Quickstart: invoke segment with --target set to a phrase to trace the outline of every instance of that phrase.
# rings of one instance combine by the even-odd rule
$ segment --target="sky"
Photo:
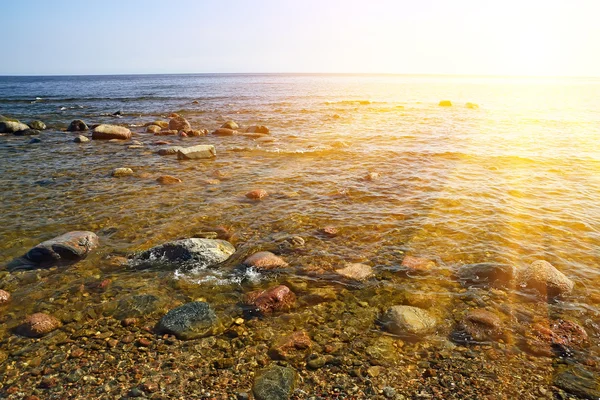
[[[348,73],[445,74],[532,76],[600,76],[600,0],[295,0],[172,0],[168,1],[142,0],[0,0],[0,12],[3,22],[0,43],[5,55],[0,65],[0,75],[43,75],[157,73]]]

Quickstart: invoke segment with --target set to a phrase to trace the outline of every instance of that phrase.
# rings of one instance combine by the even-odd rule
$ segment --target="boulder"
[[[185,304],[177,308],[170,310],[159,322],[156,329],[161,334],[165,333],[175,335],[178,339],[185,340],[195,339],[214,335],[218,333],[218,327],[216,315],[208,303],[196,301]]]
[[[513,286],[516,272],[515,267],[511,265],[494,263],[478,263],[476,264],[466,264],[460,267],[457,272],[457,278],[466,286],[473,285],[475,286],[501,288]]]
[[[268,134],[270,131],[268,127],[261,125],[254,125],[247,128],[246,128],[245,132],[250,133]]]
[[[23,123],[16,121],[1,121],[0,124],[0,133],[15,133],[21,131],[29,130],[30,128],[29,126]]]
[[[260,270],[268,270],[280,268],[286,268],[288,265],[283,259],[270,252],[266,251],[262,251],[254,254],[248,257],[244,260],[243,264],[250,267],[253,267]]]
[[[95,128],[92,134],[92,139],[97,140],[109,140],[114,139],[123,140],[127,140],[131,138],[131,131],[127,128],[115,125],[101,124]]]
[[[31,129],[40,130],[45,130],[47,126],[46,125],[44,122],[37,120],[30,122],[29,126]]]
[[[150,266],[157,262],[162,263],[167,262],[175,264],[179,267],[181,263],[188,263],[195,267],[212,267],[228,259],[235,251],[234,245],[226,241],[218,239],[188,238],[169,242],[152,248],[140,253],[134,257],[134,263],[142,267]]]
[[[548,262],[543,260],[539,260],[526,267],[519,270],[517,279],[519,284],[522,288],[535,289],[541,296],[549,298],[563,297],[569,295],[572,291],[574,287],[574,282],[567,277]]]
[[[160,176],[156,181],[161,184],[163,185],[167,185],[181,183],[182,181],[181,179],[168,175],[163,175],[165,176]]]
[[[262,189],[258,189],[249,192],[245,194],[245,197],[252,200],[260,200],[266,197],[268,197],[268,192]]]
[[[6,302],[10,301],[11,296],[10,293],[4,290],[0,290],[0,304],[6,303]]]
[[[81,120],[75,120],[73,121],[72,121],[67,129],[67,131],[73,132],[86,131],[89,129],[85,122]]]
[[[254,291],[246,294],[243,301],[248,310],[252,314],[258,313],[261,314],[269,314],[276,311],[281,311],[290,309],[294,305],[296,298],[295,294],[285,285],[280,285],[263,290]]]
[[[358,281],[362,281],[372,276],[373,274],[373,268],[369,265],[358,263],[348,263],[345,267],[341,269],[337,269],[335,272],[344,278]]]
[[[26,129],[22,130],[15,132],[14,133],[15,136],[28,136],[39,135],[41,132],[39,130],[31,129]]]
[[[41,337],[53,331],[62,325],[58,319],[45,313],[36,313],[26,317],[24,321],[17,329],[18,333],[24,336],[36,338]]]
[[[416,307],[401,305],[390,307],[383,317],[382,324],[385,330],[393,334],[410,336],[426,334],[434,330],[438,324],[436,320],[428,311]]]
[[[171,118],[168,125],[169,130],[173,130],[178,131],[185,130],[183,131],[191,130],[191,126],[189,122],[184,118],[180,116],[176,116],[176,117]]]
[[[439,102],[439,106],[446,107],[450,107],[452,106],[452,102],[449,100],[443,100]]]
[[[98,246],[98,238],[95,233],[84,231],[73,231],[43,242],[32,248],[26,253],[25,258],[35,263],[55,263],[63,260],[68,261],[77,261],[83,259],[94,249]]]
[[[296,378],[296,372],[292,368],[273,365],[259,372],[255,377],[252,391],[256,400],[288,400],[292,396]]]
[[[213,135],[226,136],[232,136],[237,134],[238,133],[237,130],[235,130],[227,128],[219,128],[212,132]]]
[[[216,151],[214,145],[198,145],[179,149],[177,155],[178,160],[199,159],[207,159],[212,158],[216,156]]]
[[[221,128],[223,128],[231,130],[236,130],[240,128],[238,124],[235,122],[231,120],[228,121],[221,125]]]
[[[156,125],[150,125],[146,127],[146,132],[155,134],[160,132],[162,129],[160,126]]]
[[[81,135],[80,135],[73,139],[73,141],[76,143],[83,143],[88,142],[91,140],[85,136]]]
[[[134,174],[133,170],[130,168],[116,168],[112,170],[111,176],[115,177],[119,177],[130,176]]]
[[[171,146],[169,147],[163,148],[158,150],[157,153],[158,154],[162,156],[171,155],[176,155],[179,150],[184,148],[180,146]]]

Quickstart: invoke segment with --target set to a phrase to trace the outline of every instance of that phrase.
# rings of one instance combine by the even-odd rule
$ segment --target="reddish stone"
[[[312,347],[312,342],[306,331],[297,331],[278,340],[269,352],[272,359],[286,359],[293,355],[293,352],[297,350],[305,350]]]
[[[188,137],[188,135],[185,131],[181,130],[183,131],[179,131],[178,136],[181,137]]]
[[[435,266],[435,262],[424,258],[410,256],[406,255],[403,260],[401,266],[406,268],[409,272],[423,272],[428,271]]]
[[[243,263],[248,266],[263,270],[267,270],[279,268],[284,268],[288,266],[288,265],[283,259],[272,253],[267,251],[262,251],[254,254],[245,259]]]
[[[552,346],[577,347],[581,347],[588,342],[588,335],[584,328],[575,322],[560,319],[550,322],[532,324],[529,329],[525,334],[527,348],[534,354],[548,356],[552,356]]]
[[[138,322],[139,321],[135,318],[126,318],[122,320],[122,326],[127,327],[136,325]]]
[[[319,230],[321,233],[331,237],[337,236],[337,235],[339,232],[340,231],[336,228],[332,226],[327,226],[325,227],[324,227]]]
[[[166,185],[181,183],[182,181],[181,179],[169,175],[165,175],[158,178],[157,177],[157,182],[161,184]]]
[[[6,292],[8,291],[0,290],[0,304],[5,303],[9,301],[11,297],[10,293]]]
[[[149,339],[145,338],[139,338],[137,342],[139,346],[148,347],[150,346],[152,342]]]
[[[156,141],[152,144],[155,145],[167,145],[172,143],[168,141],[167,141]]]
[[[236,130],[227,128],[219,128],[212,132],[213,135],[228,136],[236,135],[238,133]]]
[[[469,340],[473,340],[478,342],[501,338],[504,336],[504,332],[502,322],[496,314],[484,309],[475,309],[468,312],[463,319],[461,328],[468,334]]]
[[[254,200],[260,200],[268,196],[268,194],[265,190],[261,189],[257,189],[249,192],[244,195],[248,198]]]
[[[41,313],[36,313],[26,317],[25,321],[19,326],[19,333],[25,336],[32,337],[40,337],[45,335],[53,331],[58,328],[62,325],[60,321],[56,318],[47,314]]]
[[[294,305],[296,298],[295,294],[285,285],[282,285],[274,287],[265,290],[261,290],[248,293],[245,297],[244,303],[254,309],[251,311],[259,312],[263,314],[268,314],[276,311],[280,311],[289,309]]]
[[[70,356],[72,358],[81,358],[85,353],[86,352],[82,349],[80,348],[76,348],[72,350]]]
[[[158,391],[159,389],[159,387],[157,383],[151,382],[146,382],[141,385],[141,388],[144,392],[149,393],[153,393]]]

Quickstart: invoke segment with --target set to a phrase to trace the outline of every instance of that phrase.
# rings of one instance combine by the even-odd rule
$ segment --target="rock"
[[[9,300],[10,302],[11,297],[10,293],[4,290],[0,290],[0,304],[3,304],[8,302]]]
[[[245,194],[245,197],[252,200],[260,200],[264,198],[268,197],[268,192],[262,189],[258,189],[249,192]]]
[[[408,335],[408,336],[425,334],[434,330],[437,325],[436,319],[428,312],[420,308],[410,306],[398,305],[388,309],[383,318],[382,323],[385,330],[391,333],[399,335]]]
[[[73,121],[72,121],[67,129],[67,131],[73,132],[86,131],[89,129],[87,125],[81,120],[75,120]]]
[[[557,374],[554,380],[554,385],[560,388],[566,392],[582,399],[597,400],[600,398],[600,386],[598,377],[578,364],[574,366]]]
[[[332,226],[327,226],[320,229],[319,228],[319,232],[329,237],[334,237],[338,235],[339,231],[338,229]]]
[[[227,128],[219,128],[212,132],[213,135],[228,136],[230,136],[238,134],[239,133],[235,130]]]
[[[283,259],[272,253],[267,251],[262,251],[254,254],[248,257],[244,260],[243,264],[249,267],[253,267],[260,270],[269,270],[279,268],[285,268],[289,266]]]
[[[193,103],[191,104],[195,104],[195,105],[199,104],[199,101],[195,100],[191,102]]]
[[[516,271],[512,265],[491,263],[479,263],[477,264],[466,264],[460,267],[457,273],[458,279],[465,285],[472,285],[486,287],[490,286],[497,288],[509,287],[514,284],[513,279],[515,277]]]
[[[17,328],[17,332],[23,336],[32,337],[41,337],[59,328],[63,324],[56,318],[44,313],[36,313],[26,317],[25,321]]]
[[[146,126],[155,125],[160,127],[164,129],[168,128],[170,122],[157,120],[157,121],[150,122],[144,125]]]
[[[45,130],[47,126],[46,125],[44,122],[37,120],[33,121],[29,124],[30,129],[31,128],[37,130]]]
[[[208,303],[195,301],[185,304],[177,308],[170,310],[159,322],[156,329],[160,333],[174,334],[178,339],[185,340],[196,339],[217,334],[217,318],[214,312]]]
[[[580,348],[588,343],[588,335],[584,328],[580,325],[572,321],[559,319],[554,321],[548,321],[544,323],[535,323],[529,326],[525,333],[525,344],[528,351],[536,355],[551,356],[556,352],[564,352],[569,353],[571,348]]]
[[[452,106],[452,102],[449,100],[443,100],[439,102],[439,106],[446,107],[450,107]]]
[[[257,313],[268,314],[277,311],[288,310],[294,305],[296,298],[295,294],[284,284],[264,290],[260,290],[248,293],[244,296],[244,304],[250,308],[250,313]]]
[[[82,143],[89,142],[90,140],[90,139],[82,135],[78,135],[73,141],[76,143]]]
[[[273,365],[259,372],[255,378],[252,390],[256,400],[288,400],[292,395],[296,378],[296,373],[292,368]]]
[[[261,125],[254,125],[247,128],[246,128],[245,132],[250,133],[268,134],[270,131],[268,127]],[[238,128],[233,128],[236,129]]]
[[[127,128],[115,125],[102,124],[96,127],[93,132],[92,137],[93,140],[109,140],[114,139],[123,140],[127,140],[131,138],[131,131]]]
[[[41,143],[42,141],[42,140],[38,138],[34,138],[32,139],[27,143],[30,144],[34,144]]]
[[[212,158],[216,156],[216,151],[214,145],[198,145],[179,149],[177,155],[178,160],[197,159],[207,159]]]
[[[504,331],[502,322],[497,315],[484,309],[476,309],[468,312],[463,319],[451,337],[456,342],[462,344],[487,342],[487,341],[500,339],[504,337]]]
[[[364,180],[371,181],[375,181],[380,179],[380,174],[376,172],[369,172],[364,178]]]
[[[22,130],[15,132],[14,133],[15,136],[28,136],[39,135],[41,132],[39,130],[29,129],[26,129]]]
[[[208,130],[207,129],[204,129],[200,130],[190,130],[186,133],[190,137],[195,137],[204,136],[208,134]]]
[[[562,297],[569,295],[572,291],[574,287],[574,282],[567,277],[548,262],[543,260],[539,260],[534,262],[529,266],[519,270],[517,279],[520,287],[536,290],[541,296],[549,298]]]
[[[425,272],[430,270],[436,266],[434,261],[423,258],[406,255],[402,261],[401,266],[407,269],[407,271],[414,273]]]
[[[365,264],[357,263],[348,263],[345,267],[341,269],[337,269],[335,272],[345,278],[354,280],[358,281],[362,281],[372,276],[373,274],[373,270],[371,266]]]
[[[184,131],[179,131],[178,134],[179,137],[184,138],[184,137],[188,137],[188,134]]]
[[[137,318],[147,318],[158,311],[161,307],[162,303],[157,296],[148,294],[139,294],[122,298],[117,301],[114,314],[115,318],[123,321],[128,320],[128,322],[122,322],[127,325]]]
[[[223,128],[232,130],[236,130],[240,128],[238,124],[235,122],[231,120],[228,121],[221,125],[221,128]]]
[[[115,177],[119,177],[130,176],[134,174],[133,170],[130,168],[116,168],[112,170],[111,176]]]
[[[146,132],[156,134],[154,133],[159,133],[162,129],[160,126],[156,125],[150,125],[146,127]]]
[[[181,262],[190,263],[194,267],[212,267],[228,259],[235,251],[234,245],[226,241],[217,239],[189,238],[170,242],[152,248],[141,253],[134,257],[134,261],[141,266],[148,266],[155,262],[163,263],[165,262],[176,263],[177,267],[181,267]]]
[[[164,148],[158,150],[157,153],[158,154],[162,156],[171,155],[176,155],[179,150],[184,148],[180,146],[173,146]]]
[[[271,358],[284,360],[289,358],[296,351],[310,349],[312,345],[311,339],[305,331],[298,331],[279,339],[269,350],[269,354]]]
[[[469,102],[468,101],[465,105],[466,108],[473,109],[478,109],[479,107],[479,105],[475,103]]]
[[[173,130],[178,131],[185,130],[183,131],[191,130],[191,126],[189,122],[184,118],[180,116],[176,116],[176,117],[171,118],[168,124],[168,126],[169,130]]]
[[[156,136],[162,136],[177,135],[178,131],[176,130],[161,130],[161,131],[154,134]]]
[[[31,128],[27,125],[17,121],[1,121],[0,124],[0,133],[13,133],[30,129]]]
[[[163,175],[165,176],[160,176],[156,181],[161,184],[166,185],[181,183],[182,181],[181,179],[168,175]]]
[[[24,257],[29,260],[37,264],[50,263],[55,263],[61,261],[77,261],[83,259],[94,249],[98,246],[98,238],[95,233],[84,231],[73,231],[43,242],[29,250]]]

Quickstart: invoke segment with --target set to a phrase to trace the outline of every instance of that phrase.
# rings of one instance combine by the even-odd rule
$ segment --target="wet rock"
[[[479,263],[477,264],[468,264],[461,266],[457,272],[457,277],[465,285],[472,285],[486,287],[493,287],[498,288],[509,287],[513,285],[513,280],[516,274],[515,269],[512,265],[491,263]]]
[[[334,237],[338,235],[339,231],[336,227],[331,226],[327,226],[320,229],[319,230],[320,233],[325,235],[326,236],[330,237]]]
[[[382,324],[385,330],[391,333],[399,335],[419,335],[431,332],[437,327],[437,320],[428,312],[426,310],[410,306],[399,305],[389,308],[383,317]]]
[[[154,133],[159,133],[162,129],[160,126],[156,125],[150,125],[146,127],[146,132],[156,134]]]
[[[588,343],[588,336],[586,331],[581,325],[569,320],[558,319],[554,321],[538,322],[529,326],[525,333],[525,345],[527,350],[533,354],[545,356],[551,356],[555,353],[569,353],[571,349],[575,349],[580,348]]]
[[[67,131],[74,132],[86,131],[89,129],[85,122],[81,120],[75,120],[73,121],[72,121],[67,129]]]
[[[145,124],[146,127],[151,125],[155,125],[160,127],[163,129],[164,129],[168,128],[169,124],[169,122],[165,121],[158,120]]]
[[[270,131],[268,127],[261,125],[254,125],[247,128],[246,128],[245,132],[250,133],[268,134]]]
[[[27,125],[23,123],[16,121],[0,121],[0,133],[16,133],[16,132],[28,130],[30,127]]]
[[[177,151],[177,157],[179,160],[198,159],[207,159],[212,158],[216,156],[216,151],[214,145],[197,145],[190,147],[182,148]]]
[[[158,154],[162,156],[171,155],[176,155],[179,150],[184,148],[180,146],[173,146],[164,148],[158,150],[157,153]]]
[[[200,130],[190,130],[186,133],[190,137],[195,137],[204,136],[208,134],[208,130],[207,129],[204,129]]]
[[[376,172],[369,172],[364,176],[364,180],[369,181],[375,181],[380,179],[380,174]]]
[[[465,105],[466,108],[473,109],[478,109],[479,107],[479,105],[475,103],[469,102],[468,101]]]
[[[184,131],[180,131],[179,130],[178,135],[180,138],[184,138],[188,137],[188,134]]]
[[[163,175],[165,176],[160,176],[156,181],[161,184],[164,185],[168,185],[180,183],[182,182],[182,180],[178,178],[168,175]]]
[[[122,140],[129,140],[131,137],[131,131],[127,128],[115,125],[101,124],[94,129],[92,135],[92,140],[109,140],[113,139]]]
[[[407,271],[415,273],[426,272],[430,270],[436,266],[434,261],[423,258],[406,255],[402,261],[401,266],[407,269]]]
[[[132,169],[130,168],[116,168],[112,170],[111,176],[116,177],[132,176],[134,173]]]
[[[503,338],[504,332],[502,322],[496,314],[484,309],[476,309],[468,312],[463,319],[456,330],[452,335],[452,339],[456,342],[461,343],[480,343]]]
[[[312,345],[311,339],[305,331],[297,331],[280,339],[273,345],[269,351],[270,358],[283,360],[289,358],[294,355],[295,352],[310,349]]]
[[[161,131],[154,134],[156,136],[162,136],[177,135],[178,131],[176,130],[170,130],[166,129],[168,130],[161,130]]]
[[[539,260],[532,263],[531,265],[521,269],[518,273],[518,283],[520,287],[536,290],[541,296],[549,298],[562,297],[569,295],[572,291],[574,287],[574,282],[567,277],[548,262],[543,260]]]
[[[129,320],[129,322],[124,322],[124,324],[131,322],[136,318],[147,318],[158,311],[163,304],[157,296],[148,294],[139,294],[137,295],[127,296],[117,301],[114,317],[120,320]]]
[[[238,132],[236,130],[225,128],[219,128],[212,132],[213,135],[225,136],[229,136],[236,135]]]
[[[231,120],[230,120],[221,125],[221,129],[222,128],[233,130],[236,130],[240,128],[238,124],[235,122]]]
[[[37,120],[33,121],[29,124],[29,126],[30,128],[41,131],[41,130],[45,130],[47,126],[46,125],[44,122]]]
[[[245,194],[245,197],[252,200],[260,200],[264,198],[268,197],[268,192],[265,190],[261,189],[257,189],[249,192]]]
[[[184,118],[180,116],[176,116],[176,117],[171,118],[168,125],[169,130],[173,130],[178,131],[185,130],[183,131],[191,130],[191,126],[189,122]]]
[[[34,138],[32,139],[27,143],[30,144],[34,144],[41,143],[42,141],[42,140],[38,138]]]
[[[357,263],[350,263],[341,269],[337,269],[335,272],[345,278],[358,281],[362,281],[372,276],[373,274],[373,270],[371,266],[365,264]]]
[[[259,372],[255,378],[252,390],[256,400],[286,400],[290,398],[293,392],[296,378],[296,373],[292,368],[273,365]]]
[[[186,263],[193,267],[212,267],[228,259],[235,251],[234,245],[226,241],[217,239],[190,238],[170,242],[154,247],[139,254],[134,257],[134,264],[138,267],[148,267],[158,263],[163,264],[164,262],[177,263],[177,267],[182,267],[181,263]]]
[[[452,106],[452,102],[449,100],[443,100],[439,102],[439,106],[446,107],[450,107]]]
[[[89,142],[90,140],[90,139],[82,135],[80,135],[73,139],[73,141],[76,143],[82,143]]]
[[[251,313],[257,313],[268,314],[277,311],[281,311],[290,309],[294,305],[296,298],[295,294],[285,285],[281,285],[267,289],[251,292],[245,295],[244,300],[244,304],[248,307]]]
[[[29,129],[24,129],[26,130],[22,130],[15,132],[14,133],[15,136],[32,136],[39,135],[41,132],[39,130]]]
[[[17,328],[17,332],[21,335],[29,337],[41,337],[59,328],[63,324],[56,318],[44,313],[36,313],[26,317],[25,321]]]
[[[578,365],[576,365],[568,369],[557,374],[554,380],[554,385],[568,393],[583,399],[596,400],[600,398],[600,385],[598,377],[593,373]]]
[[[286,268],[288,265],[283,259],[276,255],[270,252],[266,251],[262,251],[254,254],[248,257],[244,260],[243,264],[250,267],[253,267],[260,270],[269,270],[279,268]]]
[[[0,304],[3,304],[8,302],[9,300],[10,302],[11,297],[10,293],[4,290],[0,290]]]
[[[178,338],[182,340],[190,340],[213,335],[217,333],[217,317],[207,302],[190,302],[169,311],[160,321],[157,326],[157,332],[162,333],[174,334]]]
[[[198,105],[199,103],[199,101],[195,100],[191,102],[193,103],[191,104]]]

